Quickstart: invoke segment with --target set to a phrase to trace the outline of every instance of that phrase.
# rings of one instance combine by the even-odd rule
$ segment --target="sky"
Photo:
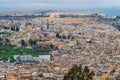
[[[107,8],[116,7],[120,7],[120,0],[0,0],[0,10],[7,10],[5,11],[9,10],[7,11],[12,10],[39,10],[37,9],[46,10],[72,10],[87,9],[102,8]]]

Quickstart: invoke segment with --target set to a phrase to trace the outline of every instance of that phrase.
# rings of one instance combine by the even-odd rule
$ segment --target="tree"
[[[37,40],[35,39],[36,40],[29,39],[28,41],[31,46],[34,45],[36,45],[37,44]]]
[[[3,44],[2,40],[1,42],[0,40],[0,46],[4,45]]]
[[[68,35],[68,39],[70,39],[70,35]]]
[[[11,61],[12,63],[17,61],[16,60],[14,57],[11,57],[10,59],[10,63]]]
[[[55,48],[54,47],[54,45],[52,44],[50,44],[51,49]]]
[[[33,44],[33,40],[30,38],[28,41],[31,46]]]
[[[3,44],[3,40],[0,36],[0,46],[4,45]]]
[[[19,31],[19,29],[20,28],[16,27],[16,31]]]
[[[3,41],[3,38],[0,37],[0,41]]]
[[[82,66],[80,66],[74,65],[70,70],[64,77],[63,80],[93,80],[93,76],[95,75],[93,71],[90,71],[90,70],[86,65],[83,69]]]
[[[6,37],[4,43],[5,45],[10,44],[9,38],[8,40]]]
[[[10,42],[8,38],[5,39],[8,44]]]
[[[60,38],[60,37],[59,33],[56,33],[56,37],[59,38]]]
[[[33,45],[36,45],[37,44],[37,40],[36,39],[33,41]]]
[[[10,29],[11,29],[12,32],[13,29],[12,25]]]
[[[66,37],[67,36],[63,35],[63,39],[66,39]]]
[[[43,27],[41,27],[41,31],[43,31]]]
[[[25,41],[23,40],[21,40],[21,46],[25,47],[26,45]]]

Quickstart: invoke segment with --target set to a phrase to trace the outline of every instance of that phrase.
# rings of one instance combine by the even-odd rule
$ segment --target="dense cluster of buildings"
[[[0,67],[0,78],[5,78],[9,80],[14,80],[23,79],[30,80],[31,78],[37,80],[62,80],[64,76],[70,69],[75,63],[79,66],[88,66],[91,70],[95,71],[95,74],[94,79],[97,80],[119,80],[120,78],[120,32],[115,28],[110,25],[103,22],[99,22],[99,20],[97,17],[84,17],[84,13],[85,15],[97,15],[94,13],[87,13],[73,12],[75,13],[69,12],[61,12],[61,14],[68,15],[74,15],[78,14],[83,16],[81,17],[75,18],[67,17],[63,18],[59,18],[60,13],[59,12],[55,12],[53,13],[47,13],[51,16],[49,17],[41,18],[37,18],[21,20],[0,20],[0,24],[2,28],[0,32],[7,32],[12,33],[8,36],[9,35],[1,35],[1,37],[6,37],[10,39],[11,44],[15,44],[19,47],[21,46],[20,42],[23,38],[26,42],[30,39],[36,39],[37,41],[37,45],[46,44],[53,44],[57,46],[58,48],[57,50],[51,51],[50,50],[49,55],[41,55],[37,57],[32,57],[34,56],[30,55],[17,56],[17,62],[13,63],[7,63],[1,62]],[[19,31],[11,31],[11,26],[17,26],[19,29]],[[28,48],[32,48],[29,44],[25,47]],[[108,16],[101,14],[100,13],[101,16],[106,17]],[[4,26],[9,28],[4,28]],[[109,17],[112,18],[116,18],[114,17]]]

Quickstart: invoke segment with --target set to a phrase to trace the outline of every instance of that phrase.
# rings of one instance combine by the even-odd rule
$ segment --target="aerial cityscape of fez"
[[[0,11],[0,80],[120,80],[120,15],[111,15],[103,13],[92,11],[86,11],[76,10],[72,11],[66,10],[39,10],[33,10],[26,11],[28,10],[18,11]],[[11,0],[14,1],[16,0]],[[89,0],[84,0],[87,1]]]

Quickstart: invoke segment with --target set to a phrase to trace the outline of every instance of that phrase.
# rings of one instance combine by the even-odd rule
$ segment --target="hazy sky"
[[[77,10],[81,9],[85,9],[88,8],[86,9],[97,8],[105,8],[116,7],[120,7],[120,0],[0,0],[0,10],[29,10],[33,9],[32,10],[36,9],[55,10],[53,9],[58,10],[56,9],[60,10],[64,9],[63,10],[67,9],[68,10],[73,9]]]

